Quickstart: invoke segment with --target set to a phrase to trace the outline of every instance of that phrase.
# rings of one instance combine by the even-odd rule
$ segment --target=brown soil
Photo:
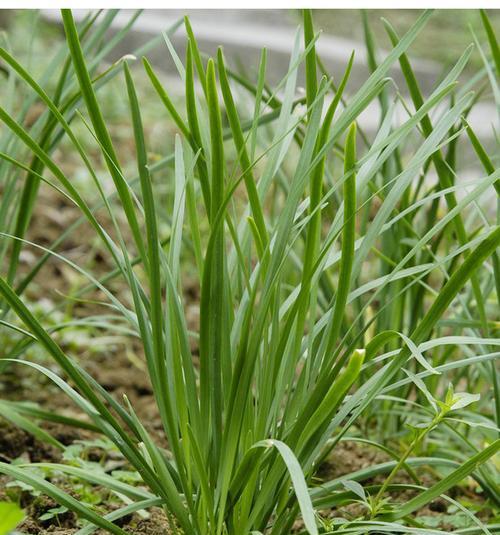
[[[319,478],[326,480],[331,480],[367,467],[390,460],[386,454],[374,448],[370,448],[356,442],[350,441],[342,441],[337,444],[334,450],[330,455],[327,460],[320,468],[317,474]]]

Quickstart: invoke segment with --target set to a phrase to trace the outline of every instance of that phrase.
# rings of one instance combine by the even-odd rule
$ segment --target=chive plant
[[[498,424],[500,404],[497,357],[500,228],[491,219],[491,198],[498,195],[500,169],[466,119],[478,99],[472,83],[457,83],[472,51],[468,49],[425,96],[406,52],[432,13],[426,11],[402,38],[388,22],[384,22],[392,48],[381,62],[366,20],[365,31],[371,73],[358,90],[347,93],[354,57],[348,58],[340,81],[331,80],[317,53],[311,11],[303,13],[303,33],[297,31],[286,76],[272,89],[266,81],[267,52],[263,51],[255,80],[232,71],[219,48],[215,58],[205,57],[186,18],[186,61],[179,59],[167,33],[163,36],[185,88],[183,110],[145,57],[143,67],[176,130],[173,153],[151,165],[135,79],[139,75],[125,59],[102,73],[96,70],[102,58],[125,36],[125,29],[103,48],[98,47],[115,14],[88,18],[78,27],[70,11],[62,10],[66,43],[38,82],[4,47],[0,51],[11,89],[21,85],[31,103],[40,102],[46,110],[30,130],[23,125],[28,103],[19,113],[11,104],[0,109],[4,129],[1,156],[5,180],[1,210],[3,275],[0,279],[3,335],[17,338],[3,357],[3,366],[26,365],[49,377],[87,417],[86,421],[64,417],[18,403],[4,403],[12,421],[57,447],[65,448],[35,422],[47,419],[85,427],[108,437],[141,478],[140,487],[71,464],[0,464],[0,472],[36,488],[88,521],[80,535],[103,528],[114,534],[127,533],[116,521],[137,511],[162,506],[174,532],[190,535],[289,534],[299,518],[302,531],[313,534],[332,530],[322,510],[362,500],[367,514],[343,524],[345,533],[423,532],[411,514],[442,495],[470,475],[478,482],[485,498],[499,505],[498,481],[487,465],[500,448]],[[139,338],[168,449],[155,441],[127,398],[116,399],[86,371],[81,361],[61,348],[54,334],[65,326],[45,326],[48,318],[35,315],[22,295],[50,256],[66,263],[89,281],[72,298],[99,289],[113,311],[115,323]],[[67,196],[82,217],[48,248],[25,239],[41,179]],[[98,90],[107,79],[121,73],[128,100],[137,176],[128,176],[110,134]],[[315,486],[317,470],[343,439],[383,448],[394,459]],[[56,252],[61,242],[84,222],[90,223],[115,269],[103,276],[95,275]],[[56,471],[109,489],[123,499],[123,506],[103,516],[54,485],[46,475]],[[91,205],[52,155],[62,138],[81,159],[101,200]],[[194,359],[184,308],[183,269],[188,264],[197,275],[200,287],[199,360]],[[473,79],[474,85],[487,85],[498,100],[499,43],[485,13],[481,13],[489,49],[476,42],[485,66]],[[108,196],[74,126],[82,123],[93,136],[115,190]],[[374,100],[380,102],[380,122],[373,136],[356,125],[360,115]],[[15,277],[22,248],[35,247],[44,254],[29,274]],[[480,178],[465,179],[459,154],[464,148],[481,167]],[[61,371],[24,357],[33,344],[42,347]],[[429,466],[441,477],[430,487],[422,486],[417,468]],[[415,490],[414,497],[402,506],[392,502],[392,490]],[[128,296],[112,293],[108,283],[117,277],[127,284]],[[54,65],[62,69],[55,91],[44,89]],[[398,62],[407,87],[397,87],[388,75]],[[398,471],[408,471],[412,484],[392,484]],[[304,66],[305,96],[297,96],[297,78]],[[483,396],[453,392],[450,381]],[[165,201],[157,192],[167,182],[172,192]],[[387,476],[384,484],[362,484],[377,475]],[[405,444],[400,453],[384,429]],[[113,228],[105,228],[99,219],[103,208]],[[482,533],[489,528],[467,511]],[[429,445],[430,456],[418,456],[423,443]],[[395,120],[400,105],[406,111],[402,121]]]

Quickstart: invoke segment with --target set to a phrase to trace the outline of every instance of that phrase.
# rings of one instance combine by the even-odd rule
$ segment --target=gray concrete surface
[[[290,54],[299,20],[297,13],[290,10],[188,10],[167,9],[163,10],[145,10],[135,23],[133,29],[117,50],[114,59],[129,53],[153,37],[158,35],[185,15],[188,15],[201,49],[208,54],[215,54],[218,45],[222,45],[226,56],[232,65],[241,65],[249,71],[257,68],[261,49],[268,47],[268,80],[272,84],[280,80],[287,70]],[[368,73],[364,43],[321,34],[316,48],[328,70],[337,81],[342,75],[351,52],[355,50],[355,61],[348,89],[352,93],[367,79]],[[498,130],[498,111],[493,102],[482,101],[473,108],[469,120],[479,136],[492,146],[494,127]],[[170,91],[183,90],[178,78],[174,62],[165,46],[159,46],[148,55],[149,60],[166,73]],[[436,63],[416,59],[411,62],[424,92],[429,94],[441,74],[440,68]],[[376,129],[379,118],[378,106],[376,102],[362,114],[361,122],[368,131]],[[171,39],[179,57],[184,58],[186,37],[184,28],[182,24]],[[113,32],[123,27],[131,18],[133,11],[123,10],[113,19]],[[390,74],[403,93],[405,84],[396,64]],[[55,10],[43,10],[43,16],[55,22],[60,22],[60,13]],[[77,19],[83,17],[87,11],[77,10],[73,12]],[[397,115],[403,120],[406,116],[402,108]],[[299,84],[304,83],[300,73]]]
[[[129,52],[152,37],[158,35],[183,16],[188,15],[201,49],[205,52],[214,55],[219,44],[223,46],[226,56],[235,63],[240,62],[248,69],[257,69],[261,48],[268,48],[268,76],[271,83],[280,80],[287,69],[298,23],[297,14],[290,10],[184,10],[167,10],[145,10],[135,24],[133,30],[122,46],[118,49],[117,54]],[[354,88],[367,78],[366,55],[364,44],[355,41],[322,34],[317,44],[317,49],[329,72],[338,80],[342,75],[349,57],[354,50],[355,58],[351,81]],[[426,91],[431,88],[439,72],[438,66],[432,62],[416,60],[413,66]],[[151,60],[168,72],[175,72],[175,67],[169,55],[160,49],[151,54]],[[171,39],[182,59],[185,53],[185,31],[182,25]],[[112,25],[115,30],[121,28],[129,21],[132,14],[131,10],[123,10],[116,17]],[[51,20],[60,21],[60,14],[54,10],[45,10],[44,15]],[[85,16],[85,11],[75,10],[76,19]],[[394,69],[392,75],[401,82],[398,70]]]

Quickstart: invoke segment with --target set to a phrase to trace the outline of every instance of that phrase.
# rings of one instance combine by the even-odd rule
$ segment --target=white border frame
[[[422,9],[426,8],[447,9],[476,9],[480,8],[493,9],[499,9],[500,5],[498,0],[481,0],[479,6],[470,0],[435,0],[431,1],[406,0],[403,4],[394,0],[297,0],[255,0],[235,3],[234,0],[191,0],[174,1],[162,0],[102,0],[20,0],[16,2],[12,0],[1,0],[0,9],[36,9],[40,8],[49,9],[69,8],[76,9],[108,9],[112,8],[135,9],[139,8],[150,9],[264,9],[297,9],[301,8],[326,9],[358,9],[362,8],[377,9]]]

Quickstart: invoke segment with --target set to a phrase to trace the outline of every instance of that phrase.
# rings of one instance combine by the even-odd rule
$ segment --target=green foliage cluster
[[[342,80],[331,80],[318,57],[311,12],[305,10],[284,77],[273,89],[266,82],[267,51],[263,50],[255,81],[228,68],[221,48],[211,59],[201,52],[187,17],[162,35],[185,89],[181,108],[146,57],[157,39],[135,52],[176,130],[175,151],[151,163],[131,55],[100,71],[100,65],[127,33],[130,25],[104,40],[117,12],[92,13],[77,25],[70,10],[62,10],[66,46],[55,52],[47,70],[36,78],[3,47],[0,52],[8,76],[2,81],[10,98],[0,110],[1,244],[1,329],[16,338],[2,357],[2,367],[29,366],[52,380],[87,419],[69,418],[21,403],[1,402],[9,420],[66,453],[66,463],[0,463],[0,472],[53,498],[60,506],[48,514],[72,511],[87,522],[78,535],[87,535],[99,528],[123,535],[118,519],[155,506],[164,508],[173,532],[195,535],[289,534],[298,518],[306,533],[437,533],[420,524],[413,514],[442,495],[459,509],[462,505],[445,493],[471,476],[485,499],[496,507],[500,502],[498,479],[492,459],[499,450],[500,395],[497,360],[500,226],[491,200],[499,195],[500,170],[466,120],[486,85],[500,106],[498,41],[485,13],[482,17],[488,49],[474,37],[485,64],[468,83],[457,82],[471,55],[470,46],[428,94],[423,95],[406,52],[433,13],[425,11],[403,36],[383,21],[393,47],[379,64],[369,24],[365,29],[371,75],[350,95],[349,80],[355,57],[347,58]],[[58,344],[57,333],[69,325],[50,321],[51,311],[35,315],[23,295],[50,257],[66,264],[89,282],[72,299],[98,288],[110,311],[107,316],[87,318],[94,328],[127,332],[140,341],[168,449],[155,441],[127,398],[116,399],[87,372],[82,362]],[[37,423],[43,419],[86,428],[104,436],[128,462],[127,477],[70,461],[71,452]],[[82,216],[47,248],[26,239],[42,181],[66,197]],[[111,137],[98,91],[118,75],[128,100],[137,176],[128,176]],[[381,448],[394,459],[318,485],[314,478],[323,461],[347,438]],[[58,252],[59,245],[84,222],[89,223],[114,270],[98,276]],[[111,490],[124,504],[103,516],[49,480],[54,471]],[[56,158],[62,140],[83,163],[100,202],[92,203]],[[183,268],[190,264],[200,284],[199,333],[188,330],[184,305]],[[372,102],[380,103],[380,124],[373,137],[362,130],[357,120]],[[456,152],[471,147],[482,171],[473,179],[464,178]],[[321,511],[351,503],[363,504],[362,516],[334,522]],[[98,172],[75,126],[88,128],[106,170]],[[179,58],[169,38],[182,23],[188,36],[185,61]],[[27,273],[18,271],[22,250],[32,247],[42,254]],[[465,508],[474,527],[466,533],[490,533],[499,529],[494,522],[488,526]],[[388,75],[398,63],[408,87],[399,92]],[[431,466],[437,480],[426,488],[416,468]],[[25,357],[30,347],[43,348],[50,364]],[[411,489],[416,494],[404,504],[393,503],[393,492]],[[34,124],[26,125],[27,113],[35,103],[44,108]],[[128,292],[118,296],[108,285],[119,278]],[[305,70],[305,96],[296,89],[300,68]],[[412,483],[394,483],[395,476],[405,470]],[[394,120],[401,103],[408,112],[401,122]],[[20,106],[15,94],[21,85],[27,94]],[[112,194],[103,187],[103,174],[113,182]],[[191,339],[197,339],[199,360],[192,353]],[[376,475],[386,476],[382,484],[371,483]],[[170,194],[157,194],[167,182]]]

